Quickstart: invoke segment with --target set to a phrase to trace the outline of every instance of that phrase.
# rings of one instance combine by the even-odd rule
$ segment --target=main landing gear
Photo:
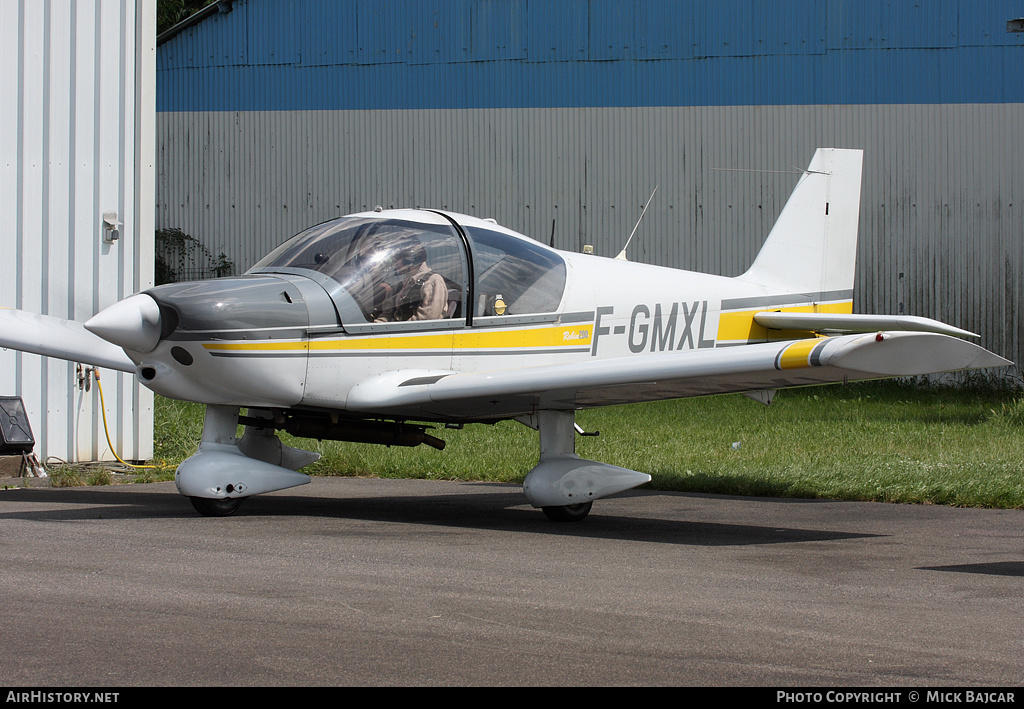
[[[177,467],[175,482],[180,493],[189,498],[196,511],[203,516],[222,517],[233,515],[248,496],[308,483],[311,479],[297,470],[319,459],[319,454],[285,446],[274,433],[275,425],[261,426],[262,421],[246,417],[246,434],[237,439],[238,407],[209,405],[207,409],[202,439],[196,453]],[[577,522],[589,516],[594,500],[616,494],[650,481],[649,475],[601,462],[583,459],[575,454],[575,435],[582,430],[575,426],[574,411],[544,410],[516,419],[539,432],[540,460],[525,478],[523,490],[531,505],[542,510],[548,519],[557,522]]]
[[[560,506],[548,506],[542,507],[542,510],[549,520],[556,522],[573,522],[583,520],[590,513],[593,503],[593,501],[579,504]]]
[[[574,411],[542,410],[531,416],[518,418],[521,423],[538,430],[540,442],[540,460],[524,480],[524,492],[531,505],[542,510],[549,519],[556,522],[575,522],[585,519],[591,511],[593,501],[634,487],[650,481],[650,475],[611,465],[581,458],[575,454],[575,436],[579,430],[575,425]]]
[[[193,506],[198,513],[207,517],[225,517],[234,514],[238,509],[242,503],[244,498],[231,498],[217,499],[197,497],[194,496],[189,498]]]

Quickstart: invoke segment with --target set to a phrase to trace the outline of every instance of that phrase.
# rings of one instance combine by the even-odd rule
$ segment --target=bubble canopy
[[[410,218],[418,213],[402,211],[402,216],[389,216],[379,213],[346,216],[319,224],[297,234],[259,261],[248,273],[283,273],[306,276],[318,282],[331,296],[343,324],[385,323],[414,320],[437,321],[437,325],[471,324],[474,318],[525,316],[557,312],[565,289],[566,265],[559,253],[526,237],[481,220],[449,218],[433,212],[424,212],[423,218]]]

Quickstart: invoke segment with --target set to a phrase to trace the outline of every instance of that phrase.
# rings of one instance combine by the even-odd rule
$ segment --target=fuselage
[[[210,404],[346,411],[351,388],[396,370],[436,376],[453,372],[478,372],[734,346],[793,337],[792,333],[765,330],[752,321],[754,312],[779,309],[812,312],[851,312],[851,292],[788,294],[739,278],[723,277],[554,250],[485,220],[425,211],[402,211],[354,215],[320,225],[293,238],[243,276],[156,287],[146,292],[159,306],[161,337],[147,353],[126,348],[146,386],[165,396]],[[401,317],[394,305],[410,289],[417,298],[429,287],[424,276],[412,279],[405,255],[419,245],[426,247],[427,271],[441,275],[447,293],[440,318]]]

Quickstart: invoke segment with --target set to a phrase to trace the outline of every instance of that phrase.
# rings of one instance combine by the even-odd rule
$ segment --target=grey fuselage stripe
[[[844,290],[816,293],[790,294],[771,296],[760,296],[730,299],[723,300],[721,304],[721,310],[740,310],[771,307],[812,302],[829,302],[853,299],[853,290]]]

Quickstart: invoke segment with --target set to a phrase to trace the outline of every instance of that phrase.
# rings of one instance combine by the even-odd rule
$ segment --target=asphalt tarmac
[[[528,505],[517,486],[416,480],[316,479],[310,485],[250,499],[233,518],[200,518],[170,483],[63,489],[0,489],[0,585],[5,603],[0,625],[4,685],[24,687],[403,685],[573,686],[646,685],[801,687],[1016,687],[1024,680],[1024,512],[867,503],[729,497],[642,491],[598,502],[583,523],[554,524]]]

